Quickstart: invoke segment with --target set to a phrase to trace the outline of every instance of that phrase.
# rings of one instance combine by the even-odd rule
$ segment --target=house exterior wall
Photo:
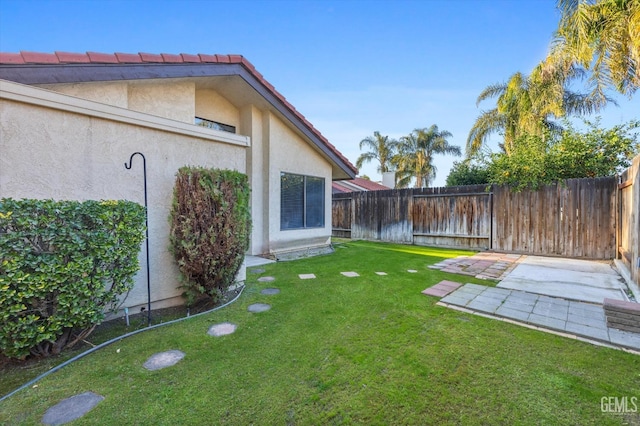
[[[207,89],[195,91],[195,116],[233,126],[238,130],[240,126],[240,112],[234,105],[225,98],[213,90]],[[245,135],[246,133],[239,132]]]
[[[153,82],[141,82],[129,83],[128,88],[128,108],[132,110],[138,111],[187,123],[193,123],[195,115],[195,82],[177,82],[155,81]]]
[[[150,277],[153,308],[180,303],[179,273],[169,249],[169,216],[176,171],[184,165],[225,168],[246,172],[245,150],[249,143],[249,138],[229,134],[92,102],[13,83],[2,82],[0,96],[0,197],[69,200],[108,199],[127,199],[144,205],[143,165],[141,156],[134,156],[131,171],[123,166],[134,152],[142,152],[146,158],[149,211]],[[133,307],[146,304],[147,299],[144,243],[140,253],[141,270],[135,277],[135,285],[124,306]],[[245,279],[243,270],[237,279]]]
[[[269,175],[268,180],[270,189],[269,206],[269,248],[272,253],[291,251],[330,244],[331,232],[331,192],[332,168],[329,162],[273,114],[269,114],[267,134],[269,139]],[[280,230],[280,195],[281,191],[280,176],[281,172],[325,178],[325,226],[320,228],[285,230]]]
[[[268,138],[263,137],[265,120],[262,111],[251,105],[242,109],[240,116],[240,124],[239,131],[243,134],[249,136],[252,142],[251,148],[247,150],[246,155],[247,173],[251,188],[251,200],[252,232],[249,250],[249,254],[256,255],[264,254],[269,252],[269,210],[268,206],[269,194],[269,187],[268,174],[269,164],[268,160],[269,144]]]
[[[99,83],[60,84],[50,85],[41,85],[41,87],[50,90],[76,97],[91,100],[98,102],[123,108],[128,108],[128,86],[126,82],[101,82]]]
[[[256,255],[273,254],[279,252],[326,245],[330,244],[331,226],[331,186],[333,166],[327,158],[318,151],[302,136],[292,129],[292,124],[269,110],[259,108],[252,104],[246,104],[238,109],[231,100],[241,103],[242,99],[248,99],[247,93],[238,93],[238,99],[229,100],[213,89],[196,88],[196,82],[185,80],[155,79],[146,81],[130,80],[129,81],[46,85],[46,89],[123,108],[193,125],[195,116],[235,126],[237,134],[247,136],[252,140],[251,147],[246,150],[244,164],[252,189],[251,201],[253,222],[249,254]],[[288,230],[280,231],[280,172],[294,173],[325,178],[325,224],[323,228]],[[193,161],[184,164],[198,164]]]

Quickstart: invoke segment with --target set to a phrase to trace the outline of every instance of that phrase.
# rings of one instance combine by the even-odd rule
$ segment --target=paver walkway
[[[603,306],[599,305],[513,290],[472,284],[466,284],[442,298],[438,304],[472,313],[477,312],[555,331],[567,337],[577,337],[640,351],[640,334],[629,332],[607,327]]]
[[[429,267],[431,269],[437,269],[446,272],[473,276],[480,279],[491,279],[502,280],[515,268],[522,257],[522,255],[486,252],[481,252],[471,256],[461,256],[454,258],[444,260]]]

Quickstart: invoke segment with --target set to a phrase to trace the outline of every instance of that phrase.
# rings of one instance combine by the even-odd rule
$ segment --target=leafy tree
[[[485,164],[480,164],[469,159],[458,162],[454,162],[446,181],[446,186],[474,185],[485,184],[489,183],[490,177],[487,165]]]
[[[521,188],[528,185],[535,187],[570,178],[598,177],[615,175],[630,165],[632,158],[640,152],[640,146],[636,129],[640,129],[640,122],[634,121],[608,129],[598,128],[599,122],[586,122],[587,130],[581,133],[567,122],[565,130],[556,136],[548,135],[544,137],[533,135],[523,135],[514,142],[514,151],[510,156],[502,153],[492,155],[489,166],[490,182],[500,184],[508,184]]]
[[[360,169],[364,163],[367,163],[373,160],[377,160],[380,163],[377,169],[378,173],[382,173],[391,171],[393,166],[391,160],[396,152],[398,142],[395,140],[386,136],[382,136],[379,131],[375,131],[373,137],[371,136],[365,138],[360,141],[359,146],[361,150],[365,147],[369,147],[370,151],[361,154],[356,161],[356,167]]]
[[[576,69],[566,73],[538,66],[529,77],[519,72],[512,75],[506,83],[493,84],[484,89],[477,99],[477,105],[490,98],[497,97],[495,108],[482,112],[472,127],[468,136],[466,148],[468,158],[479,151],[492,133],[500,133],[503,137],[502,148],[507,155],[512,154],[514,141],[523,135],[533,135],[542,136],[550,132],[555,132],[563,129],[553,120],[567,115],[591,113],[599,110],[609,98],[604,101],[596,99],[571,91],[567,87],[571,79],[582,76],[580,70]]]
[[[451,133],[445,130],[440,131],[435,124],[428,128],[416,129],[410,134],[401,138],[398,147],[398,154],[392,159],[397,168],[397,187],[401,188],[407,187],[415,177],[414,184],[416,188],[423,187],[428,187],[430,182],[436,175],[437,170],[433,163],[433,156],[436,154],[449,154],[460,156],[461,152],[460,148],[449,143],[447,139],[453,136]]]
[[[561,18],[553,40],[551,52],[543,65],[548,69],[555,69],[566,72],[576,67],[581,67],[591,72],[589,79],[592,89],[591,96],[603,100],[606,87],[613,87],[621,93],[631,96],[640,85],[640,0],[558,0],[558,7],[561,12]]]

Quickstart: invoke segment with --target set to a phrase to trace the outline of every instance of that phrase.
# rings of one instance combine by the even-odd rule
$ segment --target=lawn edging
[[[154,325],[125,334],[112,339],[95,346],[54,367],[0,398],[0,403],[22,390],[36,383],[40,380],[51,374],[76,361],[98,350],[131,336],[147,331],[193,318],[216,311],[228,306],[238,300],[242,294],[246,286],[244,284],[240,289],[239,293],[231,300],[224,304],[203,312],[169,321]]]

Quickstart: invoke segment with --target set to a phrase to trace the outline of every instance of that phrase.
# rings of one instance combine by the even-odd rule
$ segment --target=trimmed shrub
[[[247,176],[237,171],[227,170],[183,167],[178,171],[175,184],[173,206],[170,218],[171,225],[170,238],[172,249],[182,275],[184,292],[187,305],[191,306],[201,299],[209,298],[215,302],[227,291],[240,267],[249,244],[251,222],[249,205],[250,193]]]
[[[54,354],[84,338],[104,319],[105,310],[116,308],[120,296],[130,290],[134,285],[133,278],[139,267],[137,254],[144,239],[145,209],[138,204],[127,201],[69,201],[0,199],[0,353],[12,358],[24,358],[29,354],[43,356]]]

